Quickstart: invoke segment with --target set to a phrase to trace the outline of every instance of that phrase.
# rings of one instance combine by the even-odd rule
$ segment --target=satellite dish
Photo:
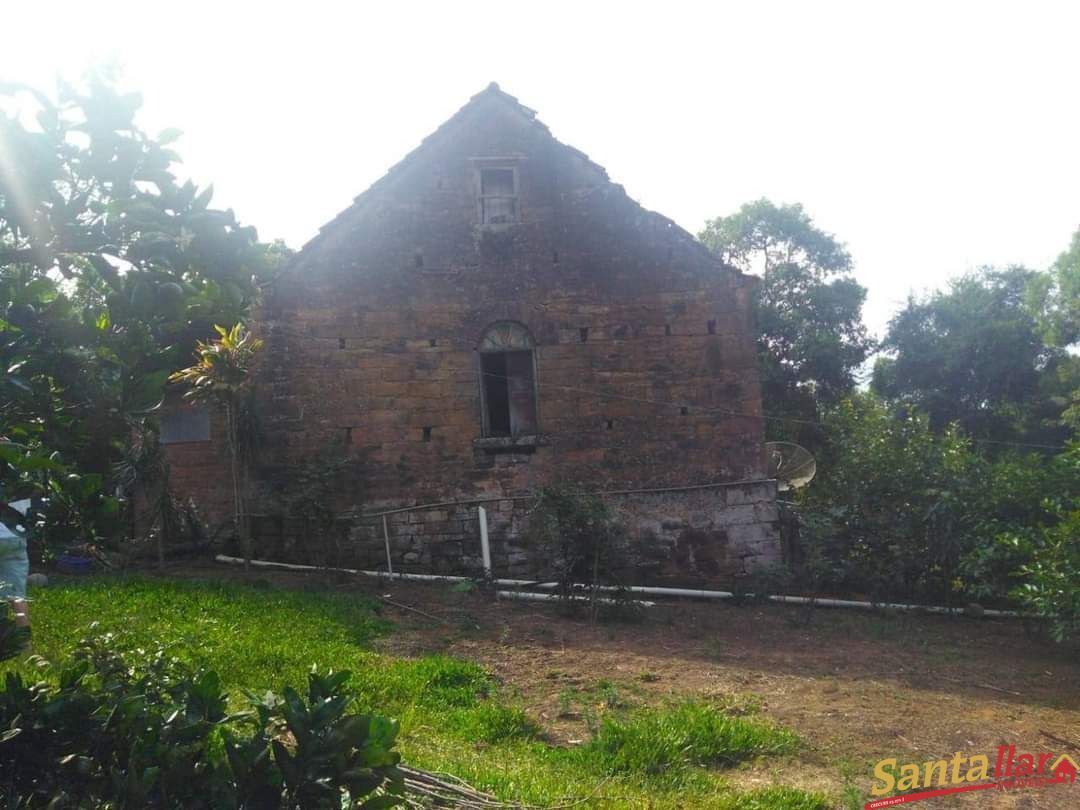
[[[779,492],[798,489],[806,485],[816,474],[816,461],[810,452],[797,444],[786,442],[766,442],[766,449],[768,477],[777,479]]]

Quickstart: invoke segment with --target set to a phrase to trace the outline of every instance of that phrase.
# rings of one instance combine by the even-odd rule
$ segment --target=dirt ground
[[[868,802],[873,764],[886,756],[911,763],[983,752],[994,764],[998,745],[1014,745],[1020,751],[1067,753],[1080,760],[1080,648],[1060,646],[1030,633],[1021,621],[865,612],[819,608],[813,611],[780,605],[740,606],[684,600],[658,603],[636,621],[590,623],[589,619],[566,617],[553,604],[492,599],[476,592],[457,592],[448,585],[327,580],[326,576],[258,571],[249,576],[298,585],[359,588],[383,599],[384,613],[399,629],[378,642],[380,651],[405,656],[440,652],[481,662],[544,728],[553,744],[571,744],[588,736],[588,716],[605,704],[659,704],[670,698],[696,696],[756,707],[762,714],[795,729],[808,743],[798,755],[733,771],[730,780],[742,788],[779,783],[838,795],[849,784]],[[989,791],[919,802],[917,807],[1080,808],[1080,782],[1007,792]],[[182,571],[187,575],[243,576],[239,571],[208,565]]]

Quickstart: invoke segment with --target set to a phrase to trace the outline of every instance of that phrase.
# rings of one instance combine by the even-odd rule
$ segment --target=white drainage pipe
[[[498,591],[496,595],[500,598],[520,600],[529,600],[544,601],[562,599],[561,595],[550,593],[540,593],[524,591]],[[621,604],[629,604],[644,607],[654,607],[656,603],[649,601],[640,601],[634,600]],[[604,604],[619,604],[618,600],[606,598],[600,598],[595,601]],[[587,602],[588,598],[584,596],[572,596],[570,601],[581,602]]]
[[[883,609],[896,611],[954,615],[963,615],[968,612],[963,608],[894,603],[879,603],[864,601],[779,595],[772,595],[767,598],[777,603],[874,610]],[[250,565],[257,567],[307,571],[334,571],[380,578],[411,581],[452,582],[473,581],[467,576],[416,574],[313,566],[252,559]],[[731,599],[735,594],[726,591],[650,586],[630,586],[623,588],[612,586],[599,586],[599,590],[604,592],[623,591],[648,595],[671,596],[711,599]],[[534,580],[508,579],[497,579],[493,581],[498,586],[529,587],[549,590],[556,587],[557,583],[549,582],[539,583]],[[557,594],[499,591],[497,595],[509,598],[536,599],[557,599]],[[979,615],[996,618],[1018,618],[1024,615],[1016,611],[989,609],[982,609]],[[244,564],[243,558],[219,554],[215,558],[219,563]],[[589,586],[574,584],[575,589],[588,590]],[[655,603],[642,602],[650,607]]]

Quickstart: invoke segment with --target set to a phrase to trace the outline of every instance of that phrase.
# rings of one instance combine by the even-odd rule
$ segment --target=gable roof
[[[491,82],[481,91],[470,98],[463,106],[366,190],[354,198],[353,203],[320,228],[318,233],[302,246],[290,264],[299,264],[326,237],[333,233],[346,221],[359,214],[369,200],[437,140],[455,128],[480,105],[492,102],[501,104],[550,139],[562,149],[574,155],[625,196],[625,189],[619,184],[612,183],[605,168],[589,158],[587,154],[555,138],[548,127],[538,119],[536,111],[519,102],[517,98],[502,90],[496,82]],[[694,236],[672,220],[656,212],[646,209],[638,203],[633,202],[641,211],[669,229],[676,238],[688,242],[714,262],[725,267],[741,279],[744,275],[738,269],[726,266]]]

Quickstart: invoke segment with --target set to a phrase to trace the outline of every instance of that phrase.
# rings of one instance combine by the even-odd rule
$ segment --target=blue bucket
[[[90,574],[92,571],[93,559],[82,555],[64,554],[57,558],[57,569],[65,574],[82,575]]]

